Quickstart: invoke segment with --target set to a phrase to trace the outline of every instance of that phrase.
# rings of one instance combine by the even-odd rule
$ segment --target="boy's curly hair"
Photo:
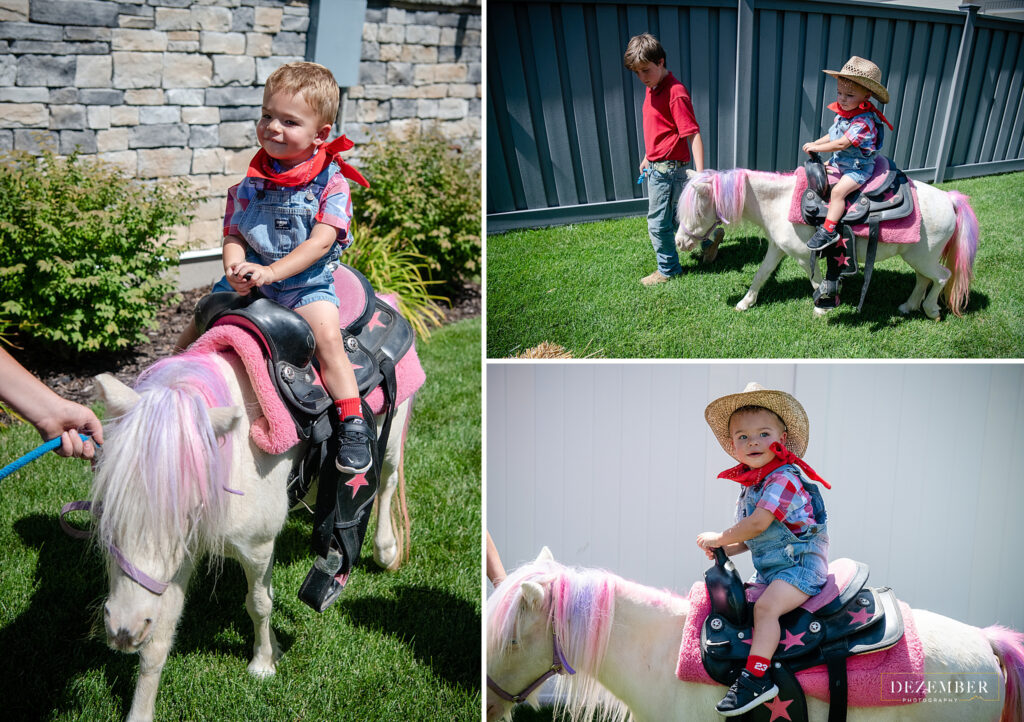
[[[647,32],[630,38],[624,57],[624,64],[627,69],[634,71],[640,66],[648,62],[657,64],[666,58],[665,50],[657,38]]]
[[[303,98],[316,114],[319,123],[333,125],[337,116],[340,99],[339,87],[331,71],[324,66],[316,63],[303,61],[285,64],[276,69],[267,79],[264,91],[264,101],[273,94],[282,91],[294,94],[302,93]]]

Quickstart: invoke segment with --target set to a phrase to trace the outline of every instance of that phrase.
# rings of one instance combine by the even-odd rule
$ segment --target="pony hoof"
[[[903,315],[908,315],[914,310],[907,304],[901,304],[898,308],[899,313]]]
[[[385,547],[379,549],[375,548],[374,553],[374,559],[378,566],[387,570],[393,570],[398,568],[398,551],[397,544],[393,543]]]
[[[932,309],[924,306],[923,310],[927,317],[931,319],[936,321],[941,320],[941,313],[939,308]]]
[[[829,308],[820,308],[815,306],[813,310],[814,312],[814,316],[819,317],[824,317],[826,316],[835,309]]]
[[[253,676],[260,679],[264,679],[274,676],[276,673],[275,665],[272,663],[268,665],[264,663],[253,660],[248,666],[247,671]]]

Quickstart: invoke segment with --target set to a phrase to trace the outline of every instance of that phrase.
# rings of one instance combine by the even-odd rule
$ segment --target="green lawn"
[[[320,616],[298,601],[296,593],[310,564],[308,515],[291,517],[278,539],[273,626],[284,650],[275,678],[260,681],[245,672],[253,642],[251,622],[244,608],[245,581],[239,565],[228,561],[217,579],[205,569],[194,578],[174,649],[165,668],[155,711],[159,720],[438,720],[479,720],[481,588],[480,562],[481,494],[480,319],[470,319],[440,329],[418,348],[428,379],[417,398],[407,445],[407,495],[413,527],[410,562],[394,574],[376,570],[369,538],[343,597]],[[66,537],[58,526],[56,512],[65,501],[84,498],[89,484],[88,464],[50,454],[0,482],[0,696],[5,720],[119,720],[128,712],[137,672],[138,658],[107,649],[97,613],[106,592],[102,560],[87,544]],[[38,435],[25,424],[0,433],[0,466],[38,445]]]
[[[941,187],[967,193],[980,222],[981,234],[969,304],[962,318],[944,313],[942,322],[931,321],[921,312],[903,318],[896,308],[910,295],[916,273],[899,257],[877,263],[863,312],[848,304],[824,318],[813,317],[810,282],[794,260],[785,258],[761,291],[756,305],[744,313],[735,311],[768,247],[763,230],[747,223],[727,230],[718,260],[707,266],[684,254],[682,278],[648,289],[637,281],[656,268],[643,217],[492,235],[487,237],[487,351],[490,358],[509,357],[546,341],[563,346],[575,356],[673,358],[1024,357],[1024,285],[1017,274],[1024,265],[1024,251],[1020,239],[1021,200],[1024,195],[1024,172],[945,183]],[[847,304],[859,297],[861,276],[846,281],[842,296]]]

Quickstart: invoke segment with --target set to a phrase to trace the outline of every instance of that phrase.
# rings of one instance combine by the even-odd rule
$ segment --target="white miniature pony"
[[[235,558],[242,564],[248,583],[246,607],[254,623],[255,640],[249,672],[259,677],[273,675],[280,652],[270,622],[272,602],[271,577],[275,539],[288,513],[286,480],[300,446],[274,457],[262,452],[249,440],[249,428],[260,409],[245,369],[235,356],[187,353],[159,362],[144,373],[134,391],[107,374],[96,377],[111,420],[106,427],[106,442],[92,487],[92,508],[100,511],[96,537],[108,556],[110,592],[103,609],[108,642],[112,648],[140,655],[140,671],[128,719],[135,722],[153,719],[157,688],[183,606],[188,580],[198,560],[207,553]],[[404,485],[403,448],[411,397],[398,407],[381,472],[374,557],[381,566],[395,568],[402,560],[402,543],[396,537],[388,514],[396,486]]]
[[[630,582],[602,570],[568,568],[555,562],[545,546],[537,560],[509,574],[487,602],[487,671],[490,680],[514,697],[554,667],[561,669],[555,686],[560,708],[573,720],[592,721],[596,716],[622,721],[629,713],[636,722],[662,722],[666,720],[722,720],[714,708],[726,689],[715,685],[679,681],[675,674],[684,624],[690,607],[688,599]],[[849,722],[963,722],[982,721],[1020,722],[1024,717],[1024,635],[997,626],[979,629],[924,610],[912,610],[925,656],[925,675],[937,691],[922,703],[903,706],[847,709]],[[949,695],[938,690],[942,682],[953,682],[966,673],[1005,676],[1005,696],[999,684],[999,701],[974,700],[940,704],[935,698]],[[489,688],[487,702],[487,722],[510,715],[513,705]],[[808,719],[825,721],[828,716],[827,703],[808,696]]]
[[[761,288],[778,265],[784,254],[794,258],[806,272],[814,289],[821,282],[821,273],[806,243],[815,229],[788,221],[788,213],[796,182],[796,176],[735,169],[727,171],[706,170],[700,173],[688,171],[690,179],[681,196],[677,211],[679,226],[676,235],[676,245],[680,250],[689,251],[721,223],[730,223],[742,218],[762,227],[768,233],[769,247],[748,291],[735,308],[743,312],[753,305]],[[966,196],[954,191],[944,192],[922,182],[915,182],[921,217],[920,240],[916,243],[878,243],[876,261],[898,254],[917,272],[916,284],[908,300],[898,308],[901,313],[907,314],[922,308],[929,318],[939,319],[938,296],[942,293],[950,310],[958,316],[967,304],[979,234],[978,223]],[[857,250],[858,261],[863,263],[867,245],[866,238],[858,237]]]

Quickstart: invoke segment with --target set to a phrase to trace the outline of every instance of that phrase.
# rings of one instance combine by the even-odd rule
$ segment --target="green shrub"
[[[480,275],[481,239],[480,194],[480,161],[478,152],[465,153],[452,148],[435,128],[407,141],[378,138],[371,142],[358,164],[371,185],[369,190],[358,186],[353,201],[356,220],[373,227],[378,234],[396,233],[398,248],[425,256],[431,280],[441,281],[447,291],[453,291]]]
[[[371,226],[362,226],[354,220],[349,228],[354,240],[352,246],[344,252],[342,260],[364,274],[378,294],[395,294],[398,299],[399,312],[409,321],[420,338],[429,338],[431,326],[439,326],[445,314],[437,302],[444,301],[443,297],[431,294],[428,287],[439,282],[424,281],[421,271],[427,271],[426,259],[417,253],[401,249],[397,240],[398,228],[382,234]]]
[[[190,219],[184,181],[149,183],[127,178],[111,166],[72,155],[63,160],[48,151],[38,158],[22,153],[0,155],[0,311],[15,329],[62,352],[124,349],[145,340],[142,330],[155,327],[154,319],[164,297],[175,289],[174,277],[165,272],[176,265],[178,252],[166,238],[171,228]]]

